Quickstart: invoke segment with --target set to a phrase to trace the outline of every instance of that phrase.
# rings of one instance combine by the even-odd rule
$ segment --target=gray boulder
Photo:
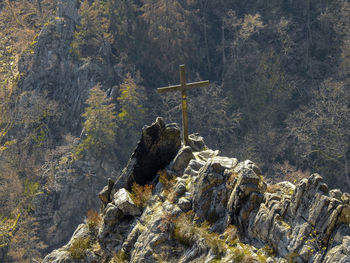
[[[130,194],[126,189],[122,188],[123,189],[120,189],[114,194],[113,203],[117,208],[121,210],[124,215],[138,216],[141,215],[141,211],[134,203],[130,196]]]
[[[180,149],[180,150],[174,159],[172,166],[173,170],[179,174],[183,174],[182,173],[192,159],[195,159],[195,157],[192,152],[192,150],[190,146],[186,146]]]

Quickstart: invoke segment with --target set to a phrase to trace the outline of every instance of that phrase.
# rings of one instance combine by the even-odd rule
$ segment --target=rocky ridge
[[[85,262],[301,262],[348,262],[350,258],[350,195],[339,190],[329,190],[319,174],[313,174],[307,179],[303,179],[295,185],[288,182],[283,182],[273,185],[267,185],[264,181],[260,169],[252,162],[248,160],[240,162],[234,158],[219,156],[219,152],[208,149],[199,135],[191,135],[191,147],[180,147],[180,132],[175,125],[165,125],[160,117],[152,125],[143,129],[142,137],[127,166],[115,182],[109,178],[109,183],[99,194],[102,204],[100,220],[87,219],[86,223],[79,225],[68,244],[46,256],[42,263]],[[147,176],[147,182],[154,185],[150,198],[144,206],[136,204],[135,196],[141,198],[132,186],[133,181],[143,185],[142,176]],[[165,162],[155,161],[161,159]]]

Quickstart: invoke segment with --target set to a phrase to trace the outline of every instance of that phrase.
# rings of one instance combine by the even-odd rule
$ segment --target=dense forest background
[[[189,114],[190,132],[199,132],[211,149],[219,149],[223,154],[243,159],[250,159],[260,165],[265,176],[273,180],[298,180],[311,172],[319,172],[332,187],[349,191],[350,144],[350,5],[348,0],[221,0],[217,1],[201,0],[85,0],[79,2],[79,13],[69,51],[71,59],[79,66],[92,62],[105,70],[94,78],[99,84],[92,89],[81,116],[72,127],[64,121],[68,111],[49,89],[26,100],[29,92],[21,89],[27,58],[35,55],[39,33],[51,20],[59,19],[56,14],[57,2],[53,0],[5,0],[0,3],[0,215],[3,230],[11,231],[21,215],[23,227],[33,223],[31,202],[37,191],[51,181],[41,177],[43,165],[55,161],[62,152],[72,151],[73,159],[83,158],[85,150],[98,159],[103,154],[114,154],[121,164],[125,164],[138,140],[142,126],[155,120],[155,116],[162,116],[169,122],[181,122],[180,96],[176,94],[158,95],[155,88],[179,82],[178,66],[186,63],[187,81],[210,80],[210,87],[189,91]],[[34,238],[23,228],[16,232],[13,242],[14,249],[10,255],[14,261],[37,256],[29,247],[34,246],[39,249]],[[96,131],[90,124],[104,119],[106,125]],[[76,139],[83,140],[77,146]],[[109,153],[111,144],[114,150]],[[82,129],[86,135],[81,137]]]

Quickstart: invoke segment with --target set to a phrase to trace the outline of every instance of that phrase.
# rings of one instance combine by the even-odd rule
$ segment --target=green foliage
[[[39,182],[35,182],[28,180],[30,179],[25,179],[23,183],[24,189],[24,195],[27,197],[32,197],[38,192],[40,185],[40,183]]]
[[[73,259],[81,259],[85,257],[87,251],[86,251],[90,246],[90,238],[88,237],[79,237],[74,239],[68,249]]]
[[[99,56],[98,52],[99,48],[110,36],[108,32],[109,28],[109,22],[110,22],[107,18],[105,1],[101,0],[93,1],[84,0],[81,4],[80,9],[81,20],[79,25],[77,25],[74,35],[74,39],[71,43],[71,49],[70,51],[72,55],[79,59],[90,57],[94,57],[95,58]]]
[[[144,94],[144,89],[141,87],[137,87],[135,81],[132,77],[130,73],[127,73],[126,77],[123,82],[120,86],[120,95],[117,99],[119,103],[120,107],[120,111],[118,114],[118,121],[122,123],[122,125],[128,128],[138,125],[143,118],[144,113],[145,115],[145,110],[142,104],[143,99],[142,97]]]
[[[145,119],[146,115],[146,110],[144,105],[147,101],[147,97],[145,91],[143,87],[137,84],[140,80],[139,73],[136,73],[134,77],[129,73],[127,73],[122,83],[120,84],[119,89],[120,94],[117,98],[118,113],[117,116],[118,130],[118,134],[117,138],[119,147],[125,150],[123,152],[131,152],[140,135],[140,130],[144,124]],[[121,159],[125,158],[125,156],[120,156]]]
[[[0,216],[0,247],[8,245],[10,242],[14,232],[17,228],[18,222],[21,215],[19,212],[18,212],[16,216],[12,215],[9,218],[3,217]]]
[[[85,109],[85,111],[82,116],[86,119],[83,125],[86,136],[80,144],[76,147],[75,152],[75,158],[77,159],[81,158],[87,151],[96,157],[99,157],[110,150],[115,141],[117,125],[115,121],[116,121],[115,111],[114,110],[115,106],[113,103],[109,103],[109,101],[106,97],[105,93],[101,90],[101,86],[99,85],[90,90],[90,95],[86,102],[88,105]]]

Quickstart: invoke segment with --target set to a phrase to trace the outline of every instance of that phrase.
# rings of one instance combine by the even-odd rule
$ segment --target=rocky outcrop
[[[213,151],[204,147],[182,147],[179,151],[177,143],[172,155],[172,160],[161,173],[154,169],[153,178],[153,195],[144,208],[136,206],[133,200],[139,196],[118,185],[127,186],[136,181],[135,168],[140,160],[132,156],[129,163],[128,172],[124,171],[115,184],[111,182],[99,195],[104,204],[101,223],[98,227],[98,233],[91,238],[96,242],[90,246],[80,260],[88,263],[92,255],[97,258],[97,262],[161,262],[243,262],[298,262],[302,263],[311,262],[329,263],[334,262],[348,262],[350,258],[350,217],[349,194],[334,190],[329,191],[319,174],[314,174],[295,185],[288,182],[282,182],[275,185],[266,185],[260,170],[253,162],[248,160],[240,162],[236,159],[217,155],[219,151]],[[68,253],[70,244],[53,252],[45,258],[44,262],[76,262],[72,258],[61,261],[57,261],[56,253]],[[167,128],[159,119],[154,124],[159,131]],[[157,131],[150,141],[159,142],[163,135]],[[164,153],[157,150],[152,158],[161,158]],[[144,144],[145,132],[149,127],[143,130],[143,137],[137,149]],[[143,158],[150,155],[144,153]],[[99,249],[92,250],[98,245]]]
[[[86,217],[89,210],[99,211],[100,205],[97,197],[100,190],[103,187],[109,176],[115,176],[119,170],[119,163],[115,160],[105,160],[101,162],[93,159],[86,159],[72,162],[72,160],[65,156],[55,164],[58,165],[53,168],[53,182],[48,182],[46,185],[35,198],[33,202],[35,209],[34,213],[36,220],[40,223],[41,227],[39,232],[40,238],[51,250],[67,243],[75,229]],[[61,161],[66,158],[66,162]],[[45,173],[42,178],[45,179]]]
[[[171,124],[165,125],[163,119],[158,117],[152,125],[143,127],[141,139],[126,167],[115,183],[112,193],[113,194],[120,188],[126,188],[130,190],[134,181],[138,184],[143,185],[153,180],[157,171],[164,168],[173,160],[181,146],[180,131],[176,124]]]

